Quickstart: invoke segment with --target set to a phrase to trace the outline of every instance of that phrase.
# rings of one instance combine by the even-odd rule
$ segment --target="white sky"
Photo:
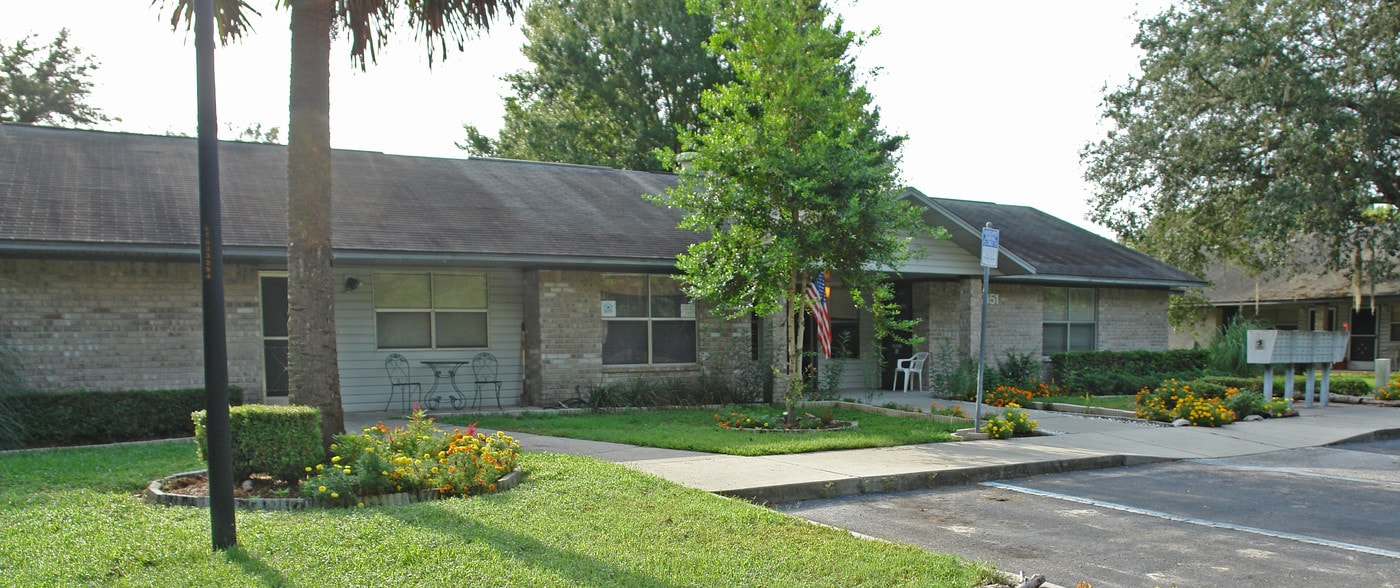
[[[1103,137],[1098,108],[1105,84],[1114,88],[1138,72],[1139,52],[1130,44],[1137,28],[1133,17],[1158,14],[1170,0],[1007,0],[984,2],[937,0],[839,0],[832,5],[847,17],[847,29],[882,31],[858,53],[862,69],[882,68],[869,84],[887,131],[909,135],[903,154],[903,181],[931,196],[1029,205],[1109,237],[1109,231],[1087,222],[1089,187],[1083,180],[1078,154],[1085,142]],[[517,24],[497,23],[491,33],[429,69],[425,52],[406,27],[365,73],[351,67],[343,41],[332,48],[332,145],[341,148],[438,157],[465,157],[452,143],[463,139],[462,124],[472,124],[492,136],[502,124],[502,97],[509,92],[500,76],[530,66],[518,50],[524,40]],[[89,103],[120,119],[97,128],[127,132],[195,134],[194,34],[172,31],[150,0],[0,0],[0,42],[8,46],[30,32],[44,45],[67,26],[72,44],[100,61]],[[236,44],[216,50],[219,119],[225,139],[253,123],[286,130],[288,71],[288,15],[269,0],[252,0],[263,16],[254,18],[255,31]]]

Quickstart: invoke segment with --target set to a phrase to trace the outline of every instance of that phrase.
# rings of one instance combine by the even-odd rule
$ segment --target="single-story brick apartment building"
[[[692,377],[706,370],[728,370],[772,353],[774,322],[719,318],[686,299],[675,276],[675,257],[698,237],[676,227],[680,213],[642,199],[677,183],[673,174],[495,159],[443,159],[336,150],[333,159],[336,314],[343,403],[347,411],[382,410],[390,394],[383,361],[390,352],[406,355],[418,381],[433,380],[422,361],[461,360],[486,350],[499,358],[506,404],[547,406],[575,394],[576,387],[632,378]],[[195,139],[0,124],[0,348],[27,387],[43,391],[141,389],[201,386],[203,382],[198,242],[197,147]],[[988,221],[1002,230],[1000,264],[993,272],[988,338],[989,358],[1010,351],[1041,355],[1064,349],[1167,349],[1169,291],[1203,285],[1199,279],[1032,208],[936,198],[908,189],[904,196],[923,209],[926,222],[950,230],[950,240],[918,239],[922,254],[890,276],[903,309],[920,322],[926,350],[977,350],[981,300],[980,229]],[[252,403],[285,397],[286,309],[285,146],[224,141],[220,146],[229,375]],[[837,283],[830,310],[836,334],[849,333],[846,386],[887,386],[890,379],[875,368],[871,325]],[[889,346],[886,358],[907,357],[913,350]]]

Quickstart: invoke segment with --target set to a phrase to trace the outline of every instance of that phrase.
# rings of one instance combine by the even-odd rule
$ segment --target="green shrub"
[[[317,408],[300,406],[248,405],[230,408],[231,452],[235,479],[242,480],[255,473],[263,473],[293,484],[301,477],[306,467],[321,462],[324,457],[320,431],[320,412]],[[200,459],[207,461],[208,447],[205,410],[191,412]]]
[[[1261,393],[1247,390],[1238,390],[1237,392],[1226,397],[1225,404],[1235,415],[1236,420],[1242,419],[1246,416],[1253,415],[1265,415],[1265,403]]]
[[[972,400],[976,398],[978,363],[976,359],[945,342],[936,353],[931,354],[928,361],[929,391],[934,398],[962,400]],[[998,374],[994,371],[983,371],[984,389],[996,389]]]
[[[1235,388],[1242,391],[1249,391],[1258,393],[1262,393],[1263,385],[1263,381],[1262,377],[1251,377],[1229,376],[1211,375],[1198,378],[1194,382],[1201,383],[1206,383],[1219,385],[1228,388]]]
[[[1040,382],[1042,362],[1039,356],[1027,353],[1019,353],[1013,350],[1007,350],[996,366],[998,384],[1025,389],[1034,388]],[[994,389],[996,386],[983,386],[986,390]]]
[[[1188,382],[1191,390],[1197,397],[1204,398],[1212,398],[1223,399],[1232,388],[1219,383],[1199,379]]]
[[[16,449],[24,446],[25,430],[25,421],[19,411],[17,402],[11,401],[12,397],[27,391],[18,373],[19,368],[18,355],[5,345],[0,345],[0,450]]]
[[[1150,387],[1166,379],[1191,380],[1204,373],[1206,354],[1203,350],[1140,351],[1080,351],[1051,354],[1051,368],[1053,381],[1072,393],[1098,396],[1133,394],[1145,387]]]
[[[166,390],[42,392],[21,392],[7,395],[6,400],[23,433],[22,444],[29,447],[95,444],[192,436],[194,431],[189,414],[206,406],[205,391],[201,388]],[[232,385],[229,390],[230,403],[242,404],[242,390]]]
[[[696,378],[661,378],[639,377],[587,388],[586,406],[596,410],[627,407],[671,407],[705,405],[745,404],[755,402],[763,392],[763,384],[756,362],[754,369],[744,368],[735,373],[722,373],[718,370],[704,372]]]
[[[1330,378],[1329,387],[1329,393],[1356,396],[1367,396],[1373,394],[1372,385],[1367,379],[1359,377],[1334,376]]]

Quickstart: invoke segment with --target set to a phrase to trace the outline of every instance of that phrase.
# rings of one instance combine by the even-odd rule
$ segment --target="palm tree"
[[[331,177],[329,103],[331,35],[340,26],[351,38],[351,63],[363,69],[390,37],[398,9],[408,10],[407,22],[427,45],[430,67],[439,52],[445,59],[451,42],[460,51],[475,32],[488,30],[492,20],[502,11],[512,21],[523,0],[278,0],[276,6],[290,8],[291,49],[288,142],[288,324],[289,402],[321,408],[323,443],[328,447],[334,435],[344,431],[344,415],[341,403],[333,302],[331,223]],[[249,15],[259,14],[244,0],[214,0],[219,39],[226,44],[251,30]],[[174,3],[170,24],[192,26],[194,0],[154,0]]]

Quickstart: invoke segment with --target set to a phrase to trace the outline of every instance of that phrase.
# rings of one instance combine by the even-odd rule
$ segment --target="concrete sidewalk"
[[[1047,435],[1003,440],[955,442],[758,457],[728,456],[509,432],[525,450],[587,455],[610,461],[687,486],[762,503],[784,503],[873,492],[902,491],[1068,471],[1112,467],[1177,459],[1219,458],[1356,441],[1400,437],[1400,410],[1377,406],[1334,404],[1328,407],[1299,408],[1300,417],[1236,423],[1218,428],[1158,426],[1141,422],[1036,410],[1028,411]],[[921,393],[882,393],[870,399],[876,407],[888,402],[927,409],[930,399]],[[353,432],[382,420],[391,425],[403,422],[385,420],[387,413],[347,413],[346,428]],[[999,410],[983,406],[983,419]],[[974,406],[962,403],[970,416]]]

